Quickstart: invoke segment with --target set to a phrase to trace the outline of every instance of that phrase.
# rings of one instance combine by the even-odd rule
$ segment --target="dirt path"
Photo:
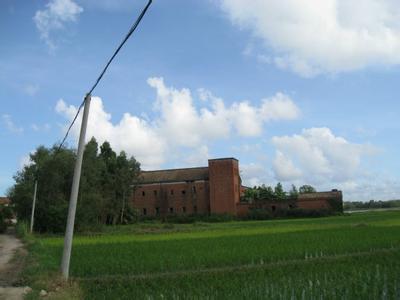
[[[21,268],[23,262],[21,256],[20,258],[12,259],[17,251],[23,251],[22,245],[21,241],[16,238],[12,231],[9,231],[5,234],[0,234],[0,300],[6,299],[13,300],[18,300],[23,299],[24,291],[24,287],[15,287],[18,283],[18,274]]]

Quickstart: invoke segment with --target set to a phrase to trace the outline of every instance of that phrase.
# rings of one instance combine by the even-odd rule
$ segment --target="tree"
[[[101,181],[102,163],[98,157],[98,144],[95,138],[93,137],[86,145],[83,158],[79,197],[77,205],[76,219],[80,221],[75,225],[78,230],[94,226],[101,224],[101,217],[104,210],[104,203],[101,191]]]
[[[8,192],[9,197],[15,205],[15,210],[19,220],[25,220],[29,222],[32,206],[32,200],[34,183],[36,178],[38,179],[38,186],[36,207],[35,214],[35,229],[39,231],[61,231],[65,228],[69,197],[72,179],[73,169],[73,165],[75,158],[75,154],[72,150],[64,148],[59,149],[55,146],[49,149],[41,146],[30,156],[32,164],[25,167],[14,176],[16,183]]]
[[[283,189],[282,183],[278,182],[274,189],[274,195],[276,199],[276,200],[281,201],[286,199],[286,193]]]
[[[253,202],[256,200],[257,200],[258,196],[257,190],[254,188],[246,188],[244,192],[244,197],[243,201],[252,203]]]
[[[267,186],[266,187],[263,183],[261,186],[262,187],[258,187],[259,191],[259,196],[260,200],[269,201],[274,199],[274,192],[272,188],[273,187]]]
[[[83,230],[88,227],[104,224],[116,224],[123,219],[127,199],[130,194],[131,183],[140,171],[140,164],[132,157],[128,158],[123,151],[118,157],[108,142],[104,142],[100,148],[100,153],[98,153],[98,144],[93,137],[86,146],[83,160],[78,203],[75,224],[76,230]],[[19,220],[29,221],[32,207],[32,197],[35,178],[38,178],[38,186],[35,219],[35,230],[45,232],[63,232],[65,228],[76,153],[71,149],[54,147],[47,149],[41,145],[31,156],[32,164],[25,167],[14,176],[15,183],[8,193],[9,197],[15,205],[15,210]]]
[[[290,199],[291,198],[297,198],[299,193],[295,185],[293,183],[291,189],[289,192]]]
[[[121,151],[117,158],[116,181],[116,187],[118,192],[116,197],[119,199],[120,207],[120,223],[124,223],[124,216],[126,209],[126,202],[127,198],[131,195],[132,189],[132,178],[138,178],[140,171],[140,164],[132,157],[128,160],[126,153],[123,151]]]
[[[304,185],[299,188],[299,192],[300,194],[309,193],[315,193],[316,191],[316,189],[310,185]]]

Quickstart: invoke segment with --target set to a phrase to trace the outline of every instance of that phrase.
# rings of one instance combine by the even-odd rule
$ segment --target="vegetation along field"
[[[71,270],[71,276],[84,299],[178,299],[198,298],[219,299],[322,299],[400,299],[400,211],[386,211],[312,219],[181,224],[145,223],[114,228],[104,233],[76,236],[74,240]],[[31,263],[26,272],[28,280],[36,281],[35,289],[40,289],[43,282],[40,278],[50,277],[58,271],[63,243],[62,237],[46,237],[36,236],[31,246],[31,254],[36,263]]]

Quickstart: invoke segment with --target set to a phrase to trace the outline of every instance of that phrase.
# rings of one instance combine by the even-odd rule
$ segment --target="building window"
[[[174,212],[174,208],[172,207],[171,208],[170,206],[169,211],[171,214]]]
[[[157,190],[155,190],[153,191],[155,196],[157,196]]]
[[[155,209],[156,215],[159,215],[160,211],[159,207],[156,207]]]
[[[143,208],[143,214],[144,216],[147,215],[147,209],[145,208]]]
[[[273,212],[276,211],[276,206],[273,205],[271,208]]]
[[[197,212],[197,206],[195,204],[193,207],[193,210],[196,214]]]
[[[184,194],[187,192],[184,190],[182,190],[181,193]]]
[[[174,195],[174,190],[170,190],[170,194],[173,195]]]
[[[196,187],[194,185],[192,188],[194,195],[196,192]]]
[[[186,213],[186,207],[185,206],[183,207],[182,208],[183,213]]]
[[[142,191],[142,196],[145,196],[145,191]]]

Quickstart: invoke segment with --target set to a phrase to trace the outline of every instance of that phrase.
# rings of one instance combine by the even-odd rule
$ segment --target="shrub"
[[[7,206],[3,205],[0,205],[0,233],[4,233],[6,230],[11,218],[12,218],[13,214],[11,208]]]
[[[244,219],[253,220],[260,220],[271,219],[272,217],[271,213],[266,209],[259,209],[255,208],[257,209],[251,209],[246,217],[244,217]]]
[[[289,217],[323,217],[327,216],[332,215],[332,212],[330,210],[326,209],[318,209],[320,210],[313,209],[309,209],[293,208],[295,209],[288,210],[286,215]]]
[[[23,238],[27,236],[29,232],[29,224],[25,221],[19,221],[16,225],[15,229],[18,237]]]

